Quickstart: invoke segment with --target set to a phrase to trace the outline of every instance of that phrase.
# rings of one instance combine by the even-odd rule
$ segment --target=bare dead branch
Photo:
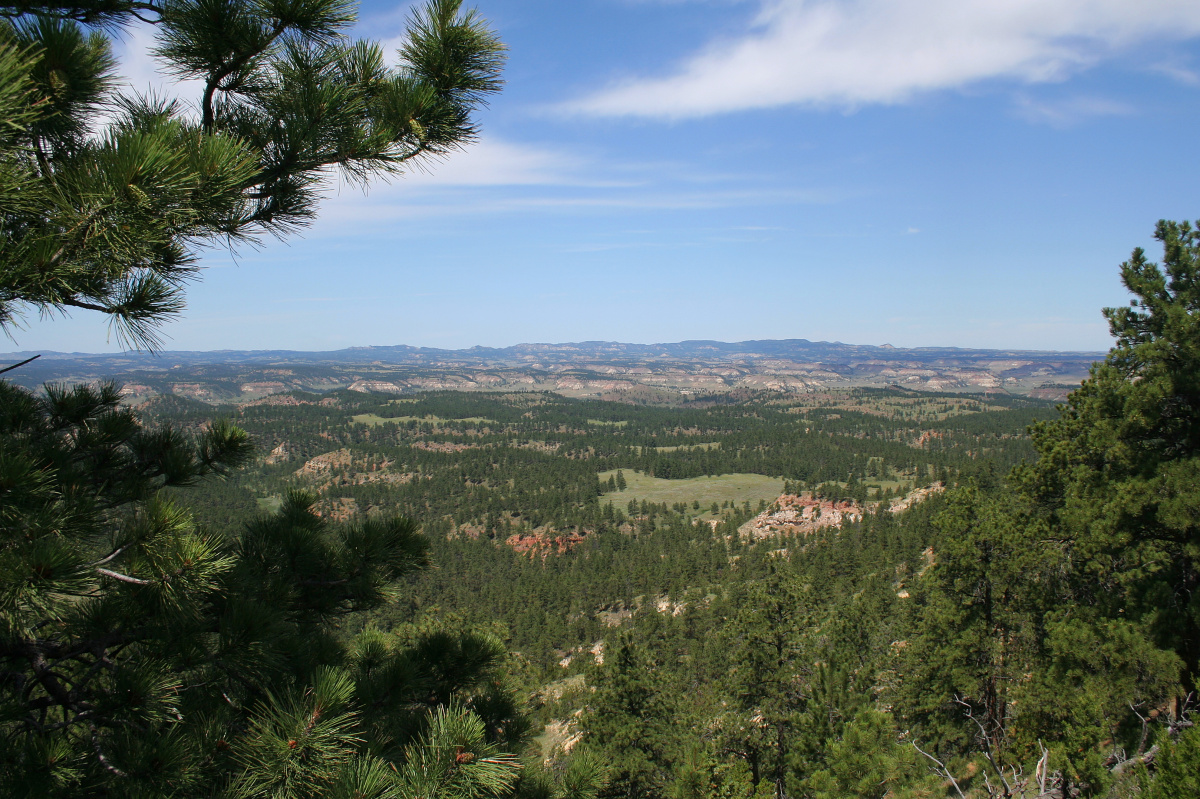
[[[153,581],[146,580],[126,575],[110,570],[102,568],[97,568],[97,573],[115,580],[126,583],[135,585],[148,586],[154,584]]]
[[[936,765],[935,772],[940,776],[946,779],[950,782],[961,799],[966,799],[966,797],[956,780],[944,763],[929,753],[921,749],[917,743],[913,740],[912,744],[916,750],[930,760]]]

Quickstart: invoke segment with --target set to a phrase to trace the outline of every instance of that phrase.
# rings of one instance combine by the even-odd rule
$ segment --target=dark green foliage
[[[578,748],[570,754],[554,758],[548,764],[536,759],[526,763],[515,793],[516,799],[596,799],[607,782],[608,769],[600,757],[587,748]]]
[[[1161,750],[1155,761],[1155,772],[1153,780],[1144,794],[1147,799],[1173,799],[1183,797],[1200,795],[1200,730],[1193,728],[1185,732],[1174,741],[1165,735],[1160,744]]]
[[[497,754],[499,745],[514,745],[524,731],[512,699],[498,675],[505,653],[493,640],[474,634],[419,630],[405,640],[367,632],[346,648],[335,624],[345,614],[379,607],[396,589],[396,579],[425,566],[427,545],[409,521],[372,519],[334,528],[311,513],[312,498],[293,492],[278,512],[239,531],[198,531],[185,513],[155,493],[164,486],[185,485],[243,462],[249,451],[245,433],[222,423],[190,435],[169,427],[145,429],[112,387],[51,389],[42,398],[0,382],[0,510],[0,781],[16,796],[262,795],[283,796],[335,795],[373,784],[382,798],[434,785],[454,796],[479,796],[501,790],[515,779],[514,763]],[[470,757],[447,767],[447,746]]]
[[[828,748],[821,761],[821,767],[813,771],[805,780],[805,794],[816,799],[838,799],[847,795],[864,799],[884,799],[906,793],[905,788],[921,786],[919,756],[911,746],[901,743],[891,715],[871,709],[863,709],[848,721],[837,737],[828,739]]]
[[[1194,691],[1200,668],[1200,538],[1196,510],[1200,505],[1200,425],[1197,421],[1200,404],[1200,236],[1188,225],[1162,222],[1155,233],[1164,246],[1163,266],[1148,262],[1140,249],[1122,267],[1122,279],[1135,297],[1130,307],[1105,311],[1118,345],[1066,405],[1059,420],[1038,425],[1032,430],[1041,457],[1017,477],[1043,508],[1070,558],[1091,564],[1064,587],[1075,602],[1095,601],[1102,616],[1138,621],[1160,646],[1174,650],[1183,661],[1182,688]]]
[[[1023,524],[1019,499],[1011,494],[988,495],[972,485],[957,491],[935,522],[941,535],[933,550],[936,561],[921,581],[915,601],[916,633],[905,646],[905,706],[921,740],[935,740],[944,752],[978,743],[998,753],[1014,745],[1010,738],[1013,710],[1026,672],[1036,657],[1040,605],[1045,589],[1036,578],[1037,548]]]
[[[1016,792],[1036,762],[1049,763],[1061,788],[1099,796],[1110,782],[1110,770],[1140,756],[1147,742],[1147,712],[1179,724],[1196,684],[1200,641],[1196,599],[1200,458],[1195,422],[1200,356],[1200,238],[1190,225],[1162,222],[1155,231],[1165,253],[1163,266],[1149,263],[1140,249],[1122,267],[1123,282],[1135,296],[1130,308],[1105,311],[1118,344],[1062,408],[1059,418],[1032,427],[1038,460],[1013,472],[1009,488],[962,489],[939,521],[942,534],[934,549],[937,561],[923,582],[914,640],[910,641],[906,706],[919,734],[936,741],[945,754],[981,752],[994,789]]]
[[[621,639],[605,654],[605,664],[597,675],[597,694],[589,704],[587,723],[589,745],[603,752],[608,766],[608,784],[600,793],[601,797],[632,799],[656,799],[663,796],[670,778],[668,768],[671,761],[669,726],[676,712],[663,683],[662,664],[656,663],[645,649],[628,639]]]

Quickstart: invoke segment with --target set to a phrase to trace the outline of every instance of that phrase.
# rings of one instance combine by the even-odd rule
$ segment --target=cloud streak
[[[1200,4],[1188,0],[974,0],[766,0],[742,35],[716,40],[665,76],[632,79],[564,105],[564,111],[587,115],[678,119],[789,105],[852,108],[865,104],[899,104],[923,93],[964,87],[994,78],[1029,83],[1060,80],[1122,50],[1149,41],[1178,41],[1200,35]]]
[[[697,170],[686,171],[677,163],[611,164],[575,154],[561,148],[484,137],[464,150],[421,171],[412,171],[387,182],[373,181],[365,194],[359,186],[346,184],[331,175],[331,191],[322,204],[320,218],[311,235],[341,235],[390,222],[422,218],[533,213],[633,213],[652,210],[684,211],[767,205],[824,205],[842,201],[851,193],[836,187],[784,187],[751,176],[719,175],[698,191],[695,182]]]
[[[1074,97],[1055,102],[1041,102],[1025,96],[1018,96],[1016,100],[1017,114],[1031,122],[1045,124],[1058,128],[1065,128],[1089,118],[1104,116],[1123,116],[1133,114],[1134,110],[1131,106],[1102,98],[1088,97]]]

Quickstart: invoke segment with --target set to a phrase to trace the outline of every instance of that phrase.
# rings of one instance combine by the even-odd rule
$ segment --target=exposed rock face
[[[205,402],[215,403],[220,401],[224,398],[223,395],[212,387],[198,382],[191,382],[185,383],[182,382],[171,385],[172,393],[189,398]]]
[[[336,468],[350,467],[352,460],[352,455],[348,449],[340,449],[335,451],[326,453],[315,457],[308,461],[296,471],[296,476],[313,476],[326,473]]]
[[[285,461],[290,458],[290,454],[285,443],[281,443],[269,453],[265,460],[266,464],[273,464]]]
[[[945,484],[938,482],[927,487],[917,488],[904,497],[899,499],[892,500],[889,506],[890,512],[895,513],[903,512],[913,505],[924,500],[933,494],[942,493],[945,489]]]
[[[279,393],[287,391],[289,387],[285,383],[277,381],[258,381],[245,383],[240,386],[240,391],[244,394],[258,394],[262,395]]]
[[[809,535],[819,530],[831,527],[840,529],[844,524],[861,521],[865,512],[879,508],[880,502],[868,503],[864,506],[852,501],[837,502],[816,498],[806,493],[801,495],[788,494],[782,495],[766,510],[739,528],[739,534],[745,538],[761,539],[779,535]],[[945,485],[939,482],[923,488],[916,489],[904,497],[892,500],[886,509],[892,513],[899,513],[932,495],[944,491]]]
[[[780,496],[771,507],[739,528],[739,534],[745,538],[761,539],[781,534],[790,535],[808,535],[827,527],[839,528],[846,522],[856,522],[861,520],[864,511],[857,503],[845,501],[837,502],[815,498],[808,494],[795,495],[786,494]]]
[[[343,448],[314,457],[294,472],[296,476],[310,479],[319,492],[338,485],[362,485],[375,482],[398,484],[406,484],[418,477],[417,473],[392,471],[390,467],[394,465],[393,461],[373,462],[362,460],[356,462],[349,450]],[[283,444],[268,456],[268,463],[282,448],[284,453],[283,457],[287,457]]]
[[[564,533],[549,533],[535,532],[528,534],[512,534],[504,542],[518,552],[532,555],[541,554],[543,557],[551,553],[562,554],[581,543],[585,540],[585,536],[579,532],[572,531]]]
[[[674,616],[678,616],[686,609],[687,604],[681,601],[677,602],[672,600],[667,594],[658,596],[654,598],[654,606],[656,611],[661,614],[668,614]]]
[[[402,393],[404,390],[393,383],[385,381],[357,380],[348,385],[348,390],[363,393],[370,393],[374,392],[383,393]]]
[[[910,445],[915,448],[922,449],[927,448],[929,441],[935,439],[940,439],[944,438],[944,431],[924,430],[917,437]]]

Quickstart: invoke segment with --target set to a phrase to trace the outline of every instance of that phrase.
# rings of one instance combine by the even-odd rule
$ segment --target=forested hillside
[[[724,583],[743,555],[779,546],[745,541],[737,529],[784,492],[808,491],[873,509],[922,486],[1005,470],[1033,453],[1024,430],[1034,418],[1054,413],[1047,402],[1001,396],[992,398],[867,389],[798,398],[773,392],[700,398],[672,408],[570,399],[548,393],[486,394],[442,392],[399,398],[350,392],[278,395],[256,405],[219,409],[254,437],[260,454],[257,462],[224,480],[181,491],[177,497],[213,528],[242,524],[277,504],[290,489],[314,492],[320,512],[336,518],[397,513],[420,519],[439,569],[421,577],[411,598],[414,608],[433,606],[467,615],[477,623],[500,621],[510,628],[513,646],[540,668],[555,666],[568,650],[603,637],[605,611],[634,608],[637,598],[707,589]],[[202,423],[214,409],[178,397],[151,401],[144,411],[175,423]]]
[[[1173,260],[1166,276],[1137,253],[1124,271],[1138,305],[1108,312],[1119,346],[1061,409],[1027,398],[939,395],[864,389],[805,396],[760,392],[695,397],[669,407],[570,399],[547,393],[287,394],[223,411],[260,442],[257,462],[223,483],[179,493],[203,526],[239,525],[304,489],[327,518],[369,518],[397,512],[422,520],[436,569],[409,577],[399,597],[345,628],[402,632],[451,618],[500,638],[510,653],[509,674],[526,700],[528,767],[595,774],[604,762],[602,795],[613,797],[1186,796],[1195,780],[1194,686],[1200,642],[1194,598],[1194,298],[1195,234],[1184,226],[1159,229]],[[813,507],[846,509],[836,523],[801,532],[746,522],[794,501],[798,493]],[[212,409],[177,397],[151,401],[145,413],[201,425]],[[921,502],[897,502],[922,486]]]

